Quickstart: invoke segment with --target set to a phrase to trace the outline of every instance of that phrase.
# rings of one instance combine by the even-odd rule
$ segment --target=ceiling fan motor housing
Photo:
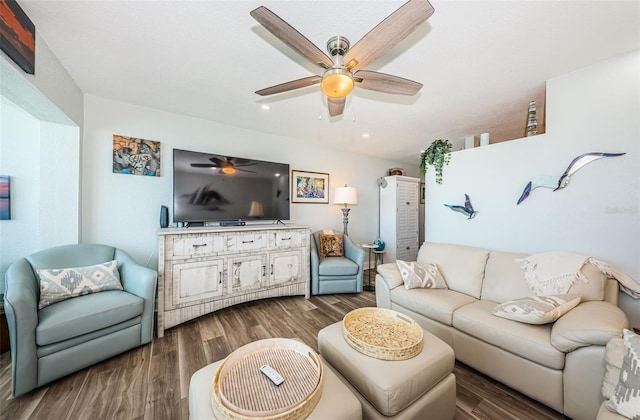
[[[350,44],[349,40],[346,37],[338,35],[331,38],[327,41],[327,50],[332,57],[337,55],[344,56],[347,52],[349,50]]]

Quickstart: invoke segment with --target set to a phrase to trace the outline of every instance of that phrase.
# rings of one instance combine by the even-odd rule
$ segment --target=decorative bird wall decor
[[[561,176],[546,176],[542,175],[534,176],[530,182],[525,187],[520,197],[517,202],[518,205],[528,197],[532,190],[539,187],[550,188],[554,191],[565,188],[569,184],[570,178],[575,172],[587,164],[595,160],[606,157],[612,157],[624,155],[627,153],[615,153],[592,152],[588,153],[585,153],[574,158]]]
[[[471,206],[470,200],[468,194],[465,194],[465,202],[464,206],[444,204],[447,207],[454,211],[462,213],[468,216],[467,220],[474,218],[477,213],[478,212],[474,210],[472,204]]]

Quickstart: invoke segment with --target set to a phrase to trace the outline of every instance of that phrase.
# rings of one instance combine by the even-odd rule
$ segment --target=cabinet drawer
[[[257,250],[265,249],[268,247],[267,234],[260,232],[258,233],[252,233],[228,235],[225,241],[225,251],[230,252],[237,252]]]
[[[170,289],[167,290],[168,294],[168,302],[171,302],[174,307],[180,305],[191,303],[198,303],[223,295],[224,259],[217,259],[195,262],[174,263],[171,267],[173,281]]]
[[[184,236],[173,238],[172,245],[172,256],[176,258],[194,257],[210,255],[211,254],[222,251],[224,243],[222,237],[218,235],[195,235],[193,236]]]
[[[274,232],[273,244],[272,248],[281,249],[289,248],[298,247],[302,246],[303,242],[303,236],[302,232],[298,231],[287,231],[283,232]]]

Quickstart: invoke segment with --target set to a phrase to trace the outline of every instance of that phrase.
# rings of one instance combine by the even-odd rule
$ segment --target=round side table
[[[383,250],[373,250],[374,256],[374,265],[376,269],[379,264],[384,264],[384,257],[385,251]]]
[[[368,280],[366,285],[363,285],[363,290],[366,291],[375,291],[375,285],[371,285],[371,273],[372,265],[371,267],[372,261],[372,252],[376,247],[377,249],[377,245],[373,244],[362,244],[361,246],[366,249],[368,249]]]

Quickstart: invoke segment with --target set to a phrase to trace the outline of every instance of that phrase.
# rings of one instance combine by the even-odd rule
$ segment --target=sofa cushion
[[[36,330],[36,342],[39,347],[65,340],[117,324],[138,316],[143,313],[144,299],[123,291],[106,291],[100,293],[83,296],[59,302],[40,310],[38,314],[39,320]]]
[[[481,296],[483,300],[488,300],[500,303],[512,300],[534,295],[533,291],[529,288],[526,282],[521,264],[518,260],[525,258],[528,254],[504,252],[491,252],[487,261]]]
[[[607,408],[630,419],[640,419],[640,336],[629,330],[623,330],[623,337],[625,352],[622,366],[618,383],[612,396],[606,403]]]
[[[413,261],[409,262],[400,260],[396,260],[396,263],[400,272],[406,289],[421,288],[427,288],[440,289],[447,288],[447,286],[435,263],[423,264],[417,261]]]
[[[425,242],[421,247],[418,254],[417,260],[423,264],[436,263],[447,284],[449,289],[463,293],[476,298],[480,298],[480,293],[484,276],[485,265],[488,257],[488,251],[484,249],[480,248],[457,245],[434,243]]]
[[[344,256],[343,237],[341,234],[319,234],[320,254],[320,258],[331,257],[340,257]]]
[[[552,295],[550,296],[532,296],[520,299],[505,302],[495,307],[491,314],[504,318],[520,322],[531,324],[547,324],[555,321],[580,303],[580,295]]]
[[[358,274],[359,266],[353,261],[344,257],[333,257],[331,258],[324,258],[320,260],[319,265],[318,272],[320,276],[350,276]]]
[[[454,311],[465,305],[476,301],[476,299],[463,293],[445,289],[414,289],[408,290],[403,287],[397,287],[390,292],[392,302],[405,308],[448,326],[452,326],[453,315]]]
[[[618,383],[625,353],[625,348],[623,340],[621,337],[615,337],[610,339],[606,346],[605,361],[605,368],[606,366],[605,374],[602,386],[602,394],[605,399],[609,399],[613,394]]]
[[[551,335],[551,342],[559,351],[569,352],[581,347],[593,345],[605,346],[611,338],[620,336],[622,330],[630,325],[627,318],[621,309],[614,305],[603,301],[591,301],[582,303],[556,321],[553,325]]]
[[[563,369],[565,360],[565,354],[554,347],[550,341],[551,325],[530,325],[501,318],[491,315],[496,303],[482,300],[464,306],[455,311],[453,315],[453,326],[462,332],[502,349],[529,360],[552,369]]]
[[[117,260],[113,260],[106,262],[94,265],[80,267],[40,269],[36,270],[39,278],[40,290],[40,295],[38,305],[38,309],[42,309],[47,306],[57,302],[75,297],[108,290],[123,290],[118,269],[118,264]]]

